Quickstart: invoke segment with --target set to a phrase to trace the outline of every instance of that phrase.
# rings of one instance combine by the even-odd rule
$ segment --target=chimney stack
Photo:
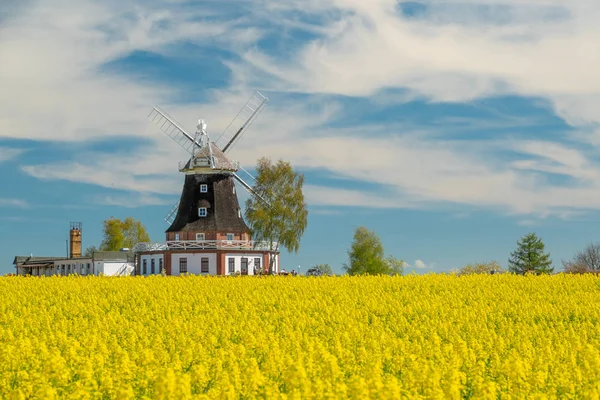
[[[80,258],[82,255],[82,230],[81,232],[82,222],[70,222],[70,239],[69,248],[70,252],[69,257],[72,258]]]

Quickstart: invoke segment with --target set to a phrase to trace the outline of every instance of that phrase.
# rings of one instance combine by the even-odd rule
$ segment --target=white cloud
[[[0,85],[5,95],[0,98],[0,137],[60,141],[84,141],[93,137],[114,140],[127,135],[147,139],[129,152],[74,154],[71,159],[21,167],[26,173],[41,179],[60,179],[141,193],[140,201],[159,201],[158,195],[179,195],[182,185],[174,163],[187,157],[162,134],[147,128],[145,117],[153,104],[160,104],[185,126],[192,127],[198,118],[205,117],[215,140],[251,93],[248,87],[273,89],[276,97],[230,155],[251,167],[259,154],[288,160],[305,171],[337,177],[341,187],[326,187],[307,182],[306,193],[309,204],[327,206],[390,207],[431,207],[446,203],[495,208],[514,213],[563,216],[576,210],[598,209],[600,197],[600,169],[592,149],[543,138],[535,141],[522,139],[483,141],[453,141],[442,138],[447,128],[442,120],[435,135],[396,123],[376,123],[348,128],[331,128],[331,123],[346,117],[342,101],[333,101],[322,92],[363,97],[384,92],[374,103],[403,102],[422,95],[437,101],[464,101],[483,96],[512,93],[546,98],[569,123],[588,129],[587,124],[599,122],[600,90],[600,56],[595,47],[600,35],[600,8],[596,1],[468,0],[463,2],[429,1],[427,13],[417,18],[401,17],[395,0],[275,1],[238,2],[249,13],[241,22],[201,6],[180,8],[178,2],[158,1],[132,3],[80,1],[74,6],[65,0],[42,0],[22,9],[0,26]],[[180,41],[215,44],[242,56],[238,61],[225,61],[233,73],[229,87],[211,91],[206,104],[178,102],[182,89],[105,69],[105,65],[136,50],[151,50],[169,58],[183,56],[175,50]],[[275,30],[283,41],[291,28],[304,30],[315,36],[284,57],[256,46],[256,40]],[[598,135],[582,133],[575,139],[599,144]],[[0,148],[0,161],[16,157],[14,150]],[[519,152],[518,160],[506,162],[500,152]],[[408,94],[392,95],[384,91],[396,88],[408,89]],[[299,99],[284,95],[294,90],[310,94]],[[566,177],[568,184],[553,182],[549,174]],[[116,194],[103,200],[124,204]],[[512,125],[525,126],[528,122],[509,120]],[[494,8],[482,12],[481,4]],[[469,130],[486,128],[475,124]]]
[[[116,195],[98,196],[93,199],[94,203],[102,205],[115,206],[129,208],[134,208],[146,206],[167,205],[173,205],[176,203],[171,199],[167,199],[142,193],[128,193],[130,194]]]
[[[412,267],[418,269],[431,269],[435,268],[437,264],[435,263],[426,264],[425,262],[419,259],[416,259],[412,265],[406,262],[404,263],[405,270],[406,268],[410,268]]]
[[[463,101],[490,95],[512,93],[545,97],[552,101],[559,113],[573,123],[600,122],[597,111],[600,102],[600,76],[596,73],[600,61],[600,53],[595,51],[600,29],[596,22],[600,15],[600,7],[595,0],[563,1],[492,1],[476,0],[463,2],[431,1],[426,3],[428,11],[419,18],[402,17],[393,1],[387,0],[364,2],[353,0],[339,0],[304,9],[314,15],[327,15],[325,33],[296,52],[298,57],[283,61],[254,50],[246,53],[246,60],[261,69],[301,91],[335,93],[356,96],[367,96],[389,87],[407,88],[438,101]],[[284,24],[294,18],[281,13],[278,19]],[[289,11],[299,6],[298,2],[285,2]]]
[[[143,132],[142,125],[151,105],[161,102],[174,93],[166,82],[144,83],[134,78],[136,71],[127,76],[104,70],[106,64],[137,50],[154,50],[159,52],[168,45],[185,39],[196,42],[211,41],[228,31],[230,23],[201,20],[202,8],[196,13],[186,7],[185,11],[174,3],[154,1],[144,2],[130,2],[125,8],[121,2],[81,0],[74,4],[65,0],[40,0],[22,8],[0,27],[0,85],[4,93],[0,100],[0,137],[6,137],[42,140],[80,140],[113,136],[140,136]]]
[[[0,198],[0,207],[7,207],[22,208],[26,208],[28,207],[28,203],[24,200],[20,199],[4,198]]]
[[[416,259],[414,263],[414,267],[419,269],[434,268],[436,264],[435,263],[427,264],[421,260],[420,259]]]
[[[11,160],[17,157],[23,153],[25,151],[22,149],[11,148],[5,147],[0,147],[0,163],[3,162]]]

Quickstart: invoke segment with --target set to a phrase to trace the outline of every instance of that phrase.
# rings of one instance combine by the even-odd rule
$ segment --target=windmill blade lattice
[[[256,196],[262,201],[268,205],[269,204],[267,200],[262,196],[250,185],[245,182],[238,174],[234,173],[233,174],[233,175],[244,188],[252,195]]]
[[[178,210],[180,202],[180,200],[177,201],[177,202],[171,210],[164,219],[170,225],[172,224],[174,220]]]
[[[154,107],[148,116],[148,118],[156,124],[162,132],[173,139],[174,141],[191,154],[193,153],[194,144],[200,148],[203,147],[201,143],[196,141],[193,136],[189,134],[169,115],[158,107]]]
[[[216,144],[224,153],[228,151],[243,134],[245,130],[249,127],[260,113],[269,99],[263,95],[257,90],[250,99],[239,112],[216,142]]]

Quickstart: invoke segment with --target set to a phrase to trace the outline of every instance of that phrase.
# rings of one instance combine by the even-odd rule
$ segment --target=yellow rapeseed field
[[[148,277],[115,278],[85,277],[0,278],[0,398],[128,399],[133,398],[241,398],[357,398],[477,398],[488,399],[559,398],[599,398],[600,387],[600,279],[592,275],[518,276],[510,275],[466,276],[431,275],[396,277]]]

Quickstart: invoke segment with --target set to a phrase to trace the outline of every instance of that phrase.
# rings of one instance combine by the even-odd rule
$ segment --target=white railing
[[[119,269],[114,275],[117,276],[126,276],[131,274],[131,271],[129,271],[130,266],[133,271],[133,267],[125,263]]]
[[[217,169],[222,170],[227,170],[236,171],[240,169],[240,165],[239,161],[232,160],[228,160],[228,162],[221,161],[217,167]],[[201,167],[207,167],[207,168],[211,166],[210,162],[202,160],[202,161],[195,159],[192,163],[190,168]],[[186,166],[189,161],[179,161],[178,164],[178,168],[180,172],[183,172]]]
[[[208,240],[198,241],[192,240],[188,241],[182,240],[178,241],[171,241],[152,243],[138,243],[134,248],[134,252],[162,251],[167,250],[194,250],[217,249],[248,250],[253,250],[268,251],[272,248],[274,251],[277,247],[277,242],[259,241],[229,240]]]

